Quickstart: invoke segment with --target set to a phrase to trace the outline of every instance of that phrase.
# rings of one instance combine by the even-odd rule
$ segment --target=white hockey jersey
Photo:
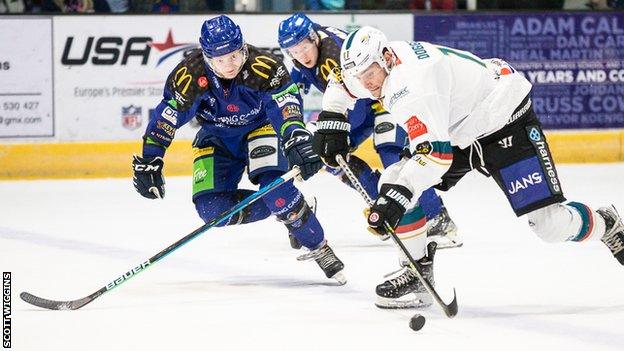
[[[500,59],[483,60],[468,52],[424,42],[412,42],[398,41],[388,43],[396,57],[396,64],[391,70],[382,87],[382,103],[398,125],[402,126],[409,136],[410,150],[414,156],[403,160],[383,171],[379,186],[384,183],[399,184],[407,187],[418,198],[421,192],[440,182],[442,176],[448,169],[452,161],[451,145],[466,148],[482,137],[501,129],[510,119],[514,111],[531,90],[531,83]],[[347,92],[338,85],[329,85],[323,99],[323,109],[342,113],[354,102],[349,100]],[[351,89],[350,83],[346,80],[345,85]]]

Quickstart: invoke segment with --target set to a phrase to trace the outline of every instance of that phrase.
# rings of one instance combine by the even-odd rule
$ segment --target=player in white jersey
[[[468,52],[424,42],[388,41],[383,33],[371,27],[364,27],[349,35],[341,48],[342,84],[335,83],[328,87],[323,98],[323,112],[337,119],[344,118],[344,111],[358,98],[375,98],[380,100],[385,108],[408,133],[410,146],[402,160],[384,170],[379,183],[379,196],[371,208],[368,223],[374,229],[382,231],[384,221],[394,226],[423,190],[433,186],[441,190],[448,190],[473,169],[493,178],[504,193],[517,216],[527,215],[529,226],[543,241],[552,242],[602,240],[620,263],[624,265],[624,225],[613,205],[595,210],[582,203],[566,201],[550,151],[539,121],[531,105],[531,83],[504,61],[497,59],[484,60]],[[409,299],[424,298],[426,293],[410,269],[405,268],[401,275],[376,287],[380,307],[404,307]],[[417,237],[404,242],[415,259],[425,256],[425,238]],[[326,139],[323,158],[330,158],[345,151],[331,148],[339,143]]]

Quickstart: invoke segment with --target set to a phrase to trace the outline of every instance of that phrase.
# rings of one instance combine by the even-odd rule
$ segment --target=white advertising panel
[[[160,101],[164,83],[169,73],[182,58],[185,52],[197,46],[200,29],[207,16],[170,16],[101,16],[77,17],[63,16],[54,18],[54,40],[55,84],[57,127],[59,139],[64,141],[135,140],[141,137],[149,118],[149,113]],[[313,20],[323,25],[330,25],[349,30],[364,25],[373,25],[387,32],[390,39],[401,39],[410,40],[413,36],[412,16],[408,14],[388,15],[328,15],[311,15]],[[281,55],[277,45],[277,29],[279,22],[287,17],[286,15],[231,15],[232,19],[241,26],[245,39],[249,43]],[[194,135],[198,126],[191,124],[180,129],[175,137],[191,139]],[[318,108],[318,95],[307,107]]]
[[[35,137],[54,137],[53,97],[52,90],[52,19],[1,18],[0,24],[0,138],[4,139],[9,138],[19,139]]]

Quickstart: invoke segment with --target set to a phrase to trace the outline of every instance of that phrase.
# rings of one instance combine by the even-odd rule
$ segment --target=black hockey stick
[[[225,221],[280,185],[298,176],[300,172],[299,168],[295,166],[292,170],[278,178],[268,185],[251,194],[236,205],[169,246],[152,257],[133,268],[98,290],[87,296],[76,300],[62,301],[51,300],[38,297],[27,292],[22,292],[20,295],[21,299],[30,304],[43,308],[54,310],[76,310],[88,304],[97,298],[130,279],[189,242],[208,230],[209,229]]]
[[[408,259],[410,264],[410,267],[417,277],[425,287],[429,294],[433,297],[444,312],[447,317],[451,318],[457,315],[458,311],[456,292],[453,287],[453,300],[448,304],[445,303],[435,289],[426,278],[422,275],[422,268],[416,260],[411,255],[398,237],[394,229],[386,222],[384,222],[384,228]],[[369,206],[373,206],[373,201],[367,193],[342,156],[343,155],[336,155],[336,160],[347,176],[352,184],[365,200]]]

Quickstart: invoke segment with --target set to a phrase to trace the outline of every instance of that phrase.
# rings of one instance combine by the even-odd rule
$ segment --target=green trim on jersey
[[[298,84],[293,83],[290,85],[284,90],[271,96],[273,100],[274,100],[288,94],[297,94],[299,93],[299,89],[297,85]]]
[[[280,129],[280,136],[284,136],[285,129],[292,125],[298,125],[305,129],[305,125],[302,121],[296,120],[290,120],[292,121],[287,121],[283,123]]]

